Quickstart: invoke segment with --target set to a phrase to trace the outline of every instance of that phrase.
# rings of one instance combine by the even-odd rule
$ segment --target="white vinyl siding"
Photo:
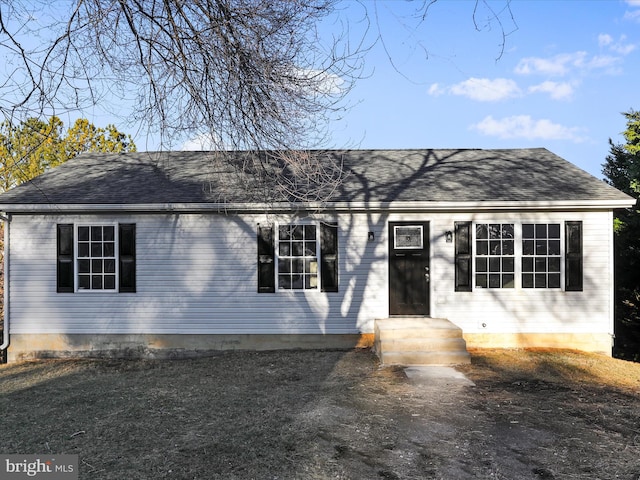
[[[516,255],[517,289],[491,289],[475,288],[470,292],[455,292],[453,273],[447,270],[446,264],[453,261],[454,245],[436,241],[433,245],[432,260],[432,316],[447,318],[453,321],[467,333],[612,333],[612,304],[611,285],[613,273],[613,236],[610,212],[598,212],[568,212],[534,213],[506,212],[499,217],[495,214],[452,215],[442,222],[432,223],[433,232],[450,230],[452,221],[467,221],[473,219],[474,223],[509,221],[517,225],[526,224],[560,224],[563,238],[565,221],[582,221],[584,280],[583,291],[572,292],[559,288],[520,288],[521,278],[521,256]],[[516,243],[516,253],[521,249],[521,239],[518,233]]]
[[[373,318],[361,304],[365,281],[372,275],[366,267],[351,268],[346,266],[347,254],[343,252],[367,246],[367,229],[363,230],[363,239],[356,235],[345,238],[339,226],[339,271],[347,272],[340,281],[341,292],[295,291],[280,290],[277,295],[257,294],[256,226],[267,221],[264,216],[241,217],[212,214],[173,215],[35,216],[14,216],[11,226],[11,330],[15,333],[271,333],[358,333],[371,327],[362,318]],[[81,294],[56,293],[56,223],[103,224],[136,223],[136,293],[106,295],[102,292],[85,291]],[[295,223],[296,218],[278,218],[278,223]],[[337,220],[333,216],[321,215],[322,220]]]
[[[335,221],[338,225],[339,292],[279,290],[275,295],[257,294],[257,224],[297,223],[298,219],[288,215],[157,214],[13,216],[10,227],[10,270],[9,274],[11,333],[90,333],[221,334],[225,333],[302,334],[372,333],[374,319],[388,317],[388,221],[429,221],[431,262],[431,316],[450,319],[468,333],[489,332],[556,332],[601,333],[611,332],[612,312],[612,235],[611,212],[576,212],[432,213],[391,214],[371,213],[320,214],[304,221]],[[454,292],[454,243],[446,243],[446,232],[453,230],[455,221],[514,223],[563,223],[567,221],[583,221],[584,292],[566,292],[561,289],[476,289],[470,292]],[[56,293],[56,227],[58,223],[91,225],[136,223],[136,293],[105,294],[100,292]],[[373,232],[375,239],[368,241],[368,232]]]

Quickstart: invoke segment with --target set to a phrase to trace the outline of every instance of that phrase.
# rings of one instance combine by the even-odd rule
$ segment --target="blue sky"
[[[353,42],[360,39],[366,24],[362,19],[366,9],[371,26],[365,38],[370,45],[380,32],[380,40],[367,52],[361,78],[345,99],[349,106],[342,118],[330,124],[333,148],[514,148],[545,147],[601,179],[602,166],[610,149],[608,138],[622,144],[625,119],[621,113],[631,109],[640,110],[640,0],[511,0],[510,11],[503,10],[507,0],[480,0],[474,14],[475,0],[440,0],[431,5],[422,22],[415,19],[416,10],[423,0],[344,0],[334,17],[321,26],[321,32],[331,39],[348,22]],[[112,122],[122,131],[132,134],[139,150],[159,149],[159,143],[107,111],[115,108],[99,105],[81,113],[100,127]],[[499,13],[500,24],[491,16],[490,7]],[[118,102],[116,110],[126,111],[127,105]],[[64,117],[65,124],[74,119]]]
[[[366,3],[370,13],[375,11],[374,26],[379,27],[385,44],[378,43],[366,57],[365,74],[348,96],[351,106],[343,118],[332,125],[334,147],[350,146],[360,148],[512,148],[545,147],[601,179],[601,166],[609,152],[608,138],[619,144],[624,141],[621,132],[626,128],[622,112],[640,108],[640,0],[533,1],[512,0],[510,12],[502,12],[502,29],[496,21],[487,22],[490,13],[481,5],[476,14],[477,30],[473,20],[474,2],[441,0],[431,6],[423,22],[411,20],[417,5],[400,0]],[[351,19],[358,18],[363,7],[351,1],[340,15]],[[498,10],[504,6],[504,1],[489,1],[489,6]]]

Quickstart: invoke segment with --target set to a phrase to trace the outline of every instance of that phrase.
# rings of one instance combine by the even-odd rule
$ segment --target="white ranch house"
[[[339,348],[373,345],[377,320],[446,319],[459,328],[468,347],[568,347],[611,354],[613,332],[613,209],[631,207],[636,201],[543,148],[502,150],[444,150],[332,151],[324,153],[342,164],[346,175],[341,186],[328,201],[316,204],[257,201],[248,178],[246,188],[228,187],[227,176],[206,152],[84,154],[0,196],[0,208],[5,220],[5,344],[9,360],[51,355],[187,355],[220,349]],[[250,153],[236,152],[238,160]]]

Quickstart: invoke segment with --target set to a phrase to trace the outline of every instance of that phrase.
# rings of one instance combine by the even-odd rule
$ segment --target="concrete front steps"
[[[446,319],[415,317],[396,317],[375,320],[375,350],[383,365],[400,365],[407,366],[430,365],[447,365],[466,364],[470,363],[470,356],[466,349],[466,343],[463,338],[461,329]]]

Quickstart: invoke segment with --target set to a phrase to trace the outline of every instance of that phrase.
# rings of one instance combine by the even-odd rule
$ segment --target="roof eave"
[[[106,213],[111,212],[134,213],[201,213],[210,212],[214,213],[237,212],[282,212],[294,210],[299,211],[392,211],[415,212],[497,211],[548,210],[608,210],[630,208],[637,204],[635,199],[629,197],[625,199],[549,201],[490,201],[468,202],[434,202],[430,201],[410,202],[331,202],[283,203],[195,203],[131,204],[0,204],[0,211],[10,214],[33,214]]]

